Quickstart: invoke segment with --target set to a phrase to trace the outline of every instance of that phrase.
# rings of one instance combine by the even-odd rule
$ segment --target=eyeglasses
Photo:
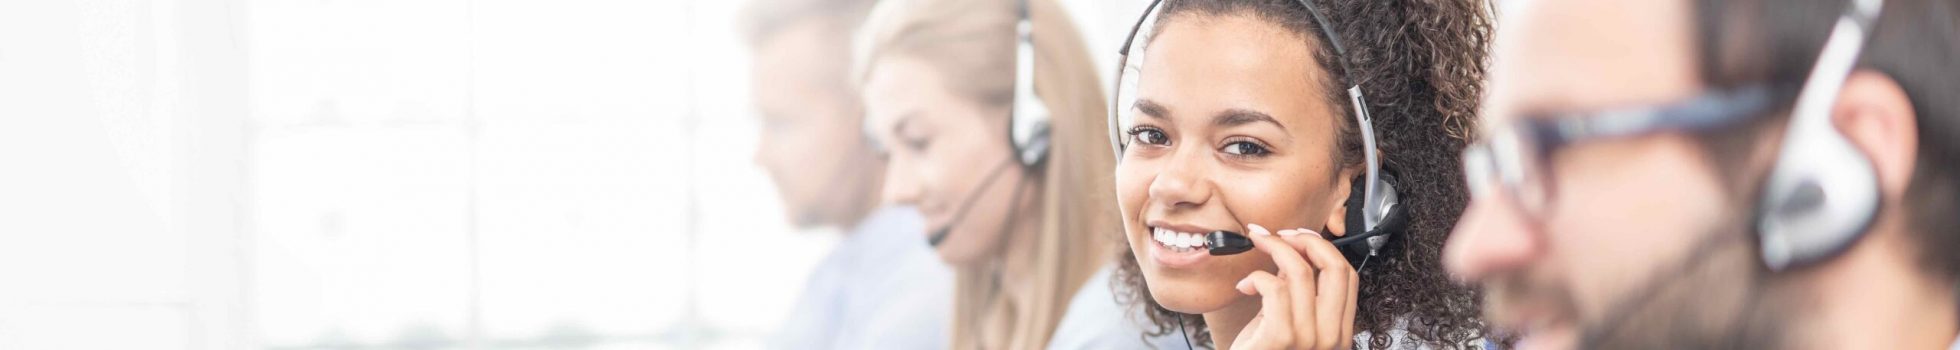
[[[1543,217],[1555,190],[1548,165],[1552,153],[1567,146],[1590,141],[1641,136],[1672,132],[1701,132],[1717,130],[1752,119],[1768,110],[1771,105],[1771,90],[1763,85],[1711,91],[1685,100],[1659,105],[1641,106],[1573,113],[1553,113],[1512,118],[1510,122],[1490,129],[1483,140],[1467,147],[1463,155],[1465,176],[1473,201],[1494,200],[1497,194],[1507,198],[1528,217]]]

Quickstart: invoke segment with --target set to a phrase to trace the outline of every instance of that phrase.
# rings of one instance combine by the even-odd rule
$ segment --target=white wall
[[[287,349],[345,345],[385,348],[752,347],[780,320],[804,274],[835,237],[786,228],[767,180],[748,161],[755,139],[746,93],[745,58],[731,28],[737,2],[373,0],[0,1],[0,165],[0,327],[0,349]],[[754,264],[758,251],[775,263]]]
[[[751,348],[778,323],[814,261],[836,241],[834,235],[789,229],[764,175],[750,163],[756,124],[747,100],[746,53],[731,28],[741,1],[279,0],[72,0],[0,2],[0,277],[0,349],[299,349],[356,346],[371,348]],[[1118,41],[1146,1],[1066,0],[1107,77]]]
[[[237,163],[243,142],[244,52],[231,37],[240,19],[227,2],[198,0],[149,2],[102,0],[65,2],[12,1],[0,4],[0,97],[0,173],[0,275],[0,348],[13,349],[236,349],[250,342],[243,294],[240,208],[249,200],[241,192],[242,169]]]

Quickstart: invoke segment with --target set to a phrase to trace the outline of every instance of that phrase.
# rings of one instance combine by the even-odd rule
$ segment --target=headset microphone
[[[930,234],[927,241],[929,246],[936,247],[951,233],[952,228],[958,226],[972,208],[980,194],[990,187],[1011,166],[1015,163],[1012,159],[996,167],[983,181],[980,185],[969,191],[957,209],[952,219],[942,227],[937,229]]]
[[[969,190],[957,209],[953,218],[943,227],[936,229],[928,235],[928,244],[936,248],[965,217],[982,193],[991,187],[1007,169],[1017,164],[1027,172],[1032,172],[1044,165],[1050,149],[1050,116],[1046,106],[1034,92],[1034,50],[1031,19],[1029,15],[1028,3],[1024,0],[1017,3],[1017,13],[1019,17],[1015,24],[1015,71],[1013,85],[1014,100],[1011,107],[1007,132],[1012,153],[1010,159],[995,167],[979,186]],[[1012,203],[1018,204],[1020,192],[1017,188]]]

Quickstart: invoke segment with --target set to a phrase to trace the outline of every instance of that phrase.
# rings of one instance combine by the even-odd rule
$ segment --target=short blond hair
[[[816,21],[825,27],[836,31],[834,38],[840,47],[848,47],[851,34],[860,26],[877,0],[752,0],[742,9],[738,25],[738,29],[746,42],[752,46],[759,45],[789,27],[807,21]]]

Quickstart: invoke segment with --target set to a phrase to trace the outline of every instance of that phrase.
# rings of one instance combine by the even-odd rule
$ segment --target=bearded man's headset
[[[1879,196],[1875,170],[1869,158],[1855,147],[1832,123],[1832,110],[1847,78],[1856,65],[1858,57],[1875,26],[1883,4],[1883,0],[1853,0],[1835,22],[1818,59],[1800,91],[1783,138],[1779,155],[1765,185],[1757,215],[1756,225],[1762,261],[1773,270],[1782,270],[1827,260],[1840,254],[1866,233],[1878,210]]]
[[[1395,180],[1394,171],[1383,167],[1377,147],[1376,136],[1365,98],[1359,85],[1354,81],[1345,59],[1345,48],[1338,34],[1320,10],[1306,0],[1299,2],[1310,13],[1327,45],[1333,49],[1341,79],[1353,108],[1353,117],[1361,138],[1365,169],[1361,180],[1354,183],[1346,204],[1346,235],[1332,240],[1350,262],[1359,266],[1385,246],[1387,242],[1406,230],[1410,219],[1406,209],[1399,205],[1399,196],[1394,186]],[[1138,33],[1156,20],[1155,10],[1164,0],[1153,0],[1131,30],[1121,48],[1113,91],[1112,102],[1107,119],[1110,129],[1110,143],[1119,163],[1126,148],[1125,133],[1120,130],[1119,117],[1127,99],[1134,99],[1134,93],[1125,79],[1136,79],[1125,74],[1132,69],[1138,69],[1141,57],[1131,55],[1132,49],[1140,47]],[[1251,241],[1240,233],[1228,231],[1215,231],[1206,236],[1206,245],[1211,255],[1233,255],[1253,249]]]

